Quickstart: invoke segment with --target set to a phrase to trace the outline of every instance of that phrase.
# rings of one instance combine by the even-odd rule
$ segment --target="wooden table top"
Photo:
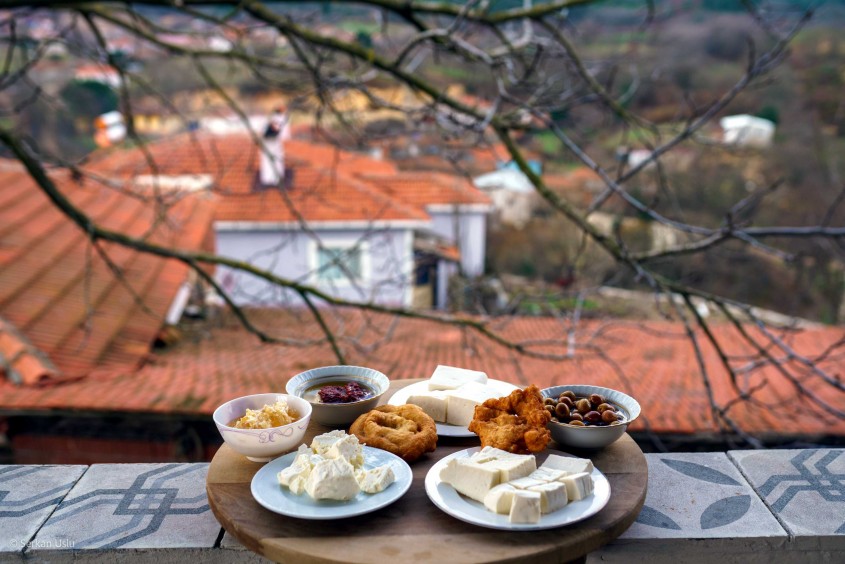
[[[636,520],[645,499],[648,473],[645,457],[635,442],[626,433],[618,441],[596,453],[566,449],[572,454],[591,458],[595,466],[606,475],[611,485],[611,496],[607,505],[591,518],[569,526],[541,531],[512,532],[489,529],[462,522],[441,511],[426,496],[424,481],[428,471],[440,458],[457,451],[479,445],[478,438],[439,438],[437,450],[412,463],[413,482],[409,491],[395,503],[370,514],[331,521],[310,521],[278,515],[260,506],[250,493],[251,478],[264,464],[249,461],[224,444],[211,462],[207,479],[207,492],[210,506],[223,527],[249,549],[270,559],[281,562],[332,563],[342,562],[371,563],[381,558],[401,562],[522,562],[578,560],[619,536]],[[309,443],[313,437],[330,430],[311,421],[303,443]],[[393,381],[385,400],[395,391],[418,380]],[[541,452],[538,462],[545,458]]]

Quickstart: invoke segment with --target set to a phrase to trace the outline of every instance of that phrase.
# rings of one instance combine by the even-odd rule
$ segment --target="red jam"
[[[371,395],[369,391],[365,389],[358,383],[353,381],[343,385],[328,385],[321,388],[318,393],[321,402],[330,404],[339,403],[348,403],[358,401],[365,399]]]

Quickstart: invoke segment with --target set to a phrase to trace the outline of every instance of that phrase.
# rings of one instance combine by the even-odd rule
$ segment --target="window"
[[[327,282],[340,282],[352,280],[361,280],[363,276],[363,253],[361,247],[337,247],[326,246],[317,249],[317,280]]]

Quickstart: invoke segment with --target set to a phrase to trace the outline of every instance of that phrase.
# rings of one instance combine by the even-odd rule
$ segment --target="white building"
[[[719,122],[723,132],[723,143],[737,146],[763,148],[771,145],[775,130],[775,124],[769,120],[745,114],[723,117]]]
[[[153,144],[162,173],[179,176],[211,174],[214,179],[213,191],[219,195],[214,225],[216,253],[259,266],[287,280],[314,285],[327,294],[342,299],[391,305],[446,308],[449,277],[459,272],[470,277],[484,273],[487,213],[492,209],[488,198],[464,179],[439,173],[401,172],[392,163],[318,143],[296,140],[282,141],[281,136],[263,142],[284,142],[284,173],[275,185],[262,180],[260,152],[249,133],[211,134],[203,131]],[[301,295],[235,269],[217,268],[216,278],[238,303],[254,305],[285,305],[301,303]]]

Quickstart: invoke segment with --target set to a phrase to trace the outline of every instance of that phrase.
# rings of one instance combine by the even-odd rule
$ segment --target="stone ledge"
[[[616,541],[587,557],[589,562],[660,563],[664,562],[781,563],[845,560],[845,449],[734,451],[727,453],[646,454],[650,470],[646,505],[635,523]],[[189,562],[269,562],[243,548],[233,537],[224,533],[210,511],[204,491],[208,464],[102,464],[90,466],[0,466],[0,562],[132,562],[162,564]]]

